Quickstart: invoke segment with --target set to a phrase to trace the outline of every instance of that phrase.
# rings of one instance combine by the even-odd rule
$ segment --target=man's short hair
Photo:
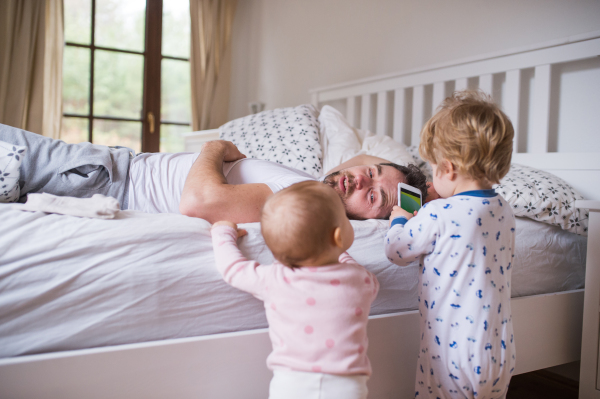
[[[383,163],[379,164],[393,167],[400,171],[405,177],[404,183],[412,186],[420,190],[422,194],[422,200],[424,204],[427,194],[427,184],[426,177],[417,166],[413,164],[409,164],[405,166],[396,164],[391,162],[389,163]],[[385,218],[388,219],[389,215]]]
[[[421,132],[419,150],[421,157],[431,163],[436,164],[445,159],[449,161],[459,173],[475,180],[486,180],[491,183],[498,183],[501,178],[505,176],[510,167],[513,145],[514,129],[509,119],[492,100],[489,96],[480,91],[460,91],[445,99],[439,108],[438,112],[426,123]]]

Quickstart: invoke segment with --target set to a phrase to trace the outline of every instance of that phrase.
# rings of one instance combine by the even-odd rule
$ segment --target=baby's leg
[[[368,378],[366,375],[348,376],[344,376],[313,372],[308,372],[285,370],[274,370],[274,376],[271,381],[269,399],[337,399],[341,398],[348,399],[366,399],[368,394],[367,383]]]

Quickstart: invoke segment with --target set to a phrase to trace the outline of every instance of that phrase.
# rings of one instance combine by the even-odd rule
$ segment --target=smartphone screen
[[[421,198],[415,193],[407,190],[404,188],[400,188],[400,207],[406,211],[412,214],[420,209]]]

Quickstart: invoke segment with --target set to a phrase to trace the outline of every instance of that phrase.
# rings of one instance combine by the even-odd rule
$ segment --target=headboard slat
[[[418,145],[419,143],[420,132],[424,121],[424,99],[424,85],[418,85],[413,88],[413,107],[411,137],[411,145]]]
[[[535,153],[548,153],[549,115],[551,72],[551,68],[549,64],[537,66],[535,69],[535,80],[533,98],[532,127],[531,136],[528,144],[531,143],[531,148],[528,148],[528,152]]]
[[[488,94],[491,95],[493,94],[493,75],[491,74],[486,74],[479,76],[479,89]]]
[[[468,87],[468,82],[467,78],[460,78],[455,80],[455,91],[459,91],[466,90]]]
[[[356,102],[357,98],[355,96],[351,96],[346,99],[346,117],[349,123],[354,126],[356,122]]]
[[[445,82],[436,82],[433,86],[433,96],[432,107],[434,111],[441,103],[445,98],[446,97],[445,88]]]
[[[393,140],[400,142],[404,142],[404,134],[405,112],[405,89],[396,89],[394,92],[394,100],[393,123]]]
[[[387,92],[382,91],[377,94],[377,107],[376,130],[377,135],[387,135],[387,106],[388,108],[387,99]]]
[[[360,120],[362,130],[370,130],[371,114],[371,94],[362,95],[361,104],[361,122]]]
[[[517,69],[506,71],[505,98],[503,108],[506,113],[511,120],[513,125],[514,131],[513,152],[518,152],[519,144],[519,131],[520,109],[520,102],[521,70]]]

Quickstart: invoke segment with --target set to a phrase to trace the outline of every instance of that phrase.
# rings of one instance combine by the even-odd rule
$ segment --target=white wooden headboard
[[[456,90],[478,88],[490,94],[512,120],[515,130],[513,162],[549,171],[564,179],[581,193],[587,199],[600,199],[600,124],[592,123],[599,118],[594,112],[588,112],[591,122],[586,125],[591,130],[575,150],[562,151],[557,143],[563,143],[571,132],[561,131],[557,115],[560,101],[567,101],[561,95],[561,74],[569,63],[586,62],[584,79],[589,79],[582,91],[590,90],[586,95],[575,100],[585,102],[586,109],[600,110],[600,30],[543,44],[451,62],[410,71],[373,77],[311,90],[311,102],[318,107],[328,104],[338,108],[354,126],[392,137],[407,145],[418,145],[421,128],[444,98]]]

